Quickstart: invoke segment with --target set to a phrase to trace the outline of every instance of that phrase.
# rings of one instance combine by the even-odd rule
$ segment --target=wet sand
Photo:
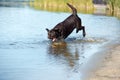
[[[106,52],[109,53],[107,55],[101,64],[101,66],[95,71],[93,73],[89,79],[87,80],[120,80],[120,45],[116,45],[118,46],[114,46],[114,49],[113,46],[111,50],[110,48],[110,51]]]

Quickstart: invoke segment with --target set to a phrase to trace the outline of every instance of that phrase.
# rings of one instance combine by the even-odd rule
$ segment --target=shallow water
[[[53,28],[56,24],[62,21],[71,14],[69,13],[55,13],[44,11],[39,11],[32,9],[28,8],[28,7],[24,8],[4,7],[0,7],[0,80],[84,80],[81,78],[87,74],[84,73],[85,68],[84,67],[87,63],[89,59],[90,58],[99,51],[106,47],[102,46],[108,45],[112,43],[116,43],[114,44],[120,43],[120,20],[114,17],[102,16],[93,15],[85,14],[77,14],[81,17],[82,21],[82,25],[86,26],[86,31],[87,35],[84,39],[82,36],[82,31],[77,34],[76,35],[75,31],[63,42],[55,43],[51,43],[47,38],[47,33],[45,29],[45,28],[49,28],[49,29]]]

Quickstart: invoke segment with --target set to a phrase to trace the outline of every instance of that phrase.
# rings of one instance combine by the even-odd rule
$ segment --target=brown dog
[[[83,30],[83,35],[85,38],[86,32],[85,31],[85,27],[81,25],[81,19],[78,17],[76,8],[75,8],[71,5],[68,3],[66,4],[72,9],[73,13],[66,19],[62,22],[57,24],[54,28],[50,30],[46,28],[46,29],[48,33],[48,38],[52,40],[53,41],[55,41],[67,38],[72,32],[76,27],[76,32],[77,34],[79,30]]]

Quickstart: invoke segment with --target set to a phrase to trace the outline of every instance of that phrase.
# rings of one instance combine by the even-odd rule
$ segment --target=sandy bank
[[[97,6],[95,3],[94,7],[95,9],[94,14],[95,14],[99,15],[97,14],[101,15],[105,15],[106,14],[106,10],[107,6],[105,5],[101,5],[97,4]]]
[[[117,46],[113,46],[115,47],[113,48],[109,51],[108,52],[108,56],[106,57],[101,65],[101,67],[94,72],[93,71],[93,75],[90,77],[91,78],[87,80],[120,80],[120,45]]]

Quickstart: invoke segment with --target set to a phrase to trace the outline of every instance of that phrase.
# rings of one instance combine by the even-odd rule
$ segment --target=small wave
[[[107,39],[94,37],[86,37],[88,38],[78,39],[76,40],[78,41],[90,43],[102,43],[107,41]]]
[[[19,41],[11,41],[3,42],[5,41],[1,42],[0,43],[0,48],[9,49],[10,47],[10,49],[12,48],[15,49],[13,48],[18,49],[32,48],[39,48],[44,45],[49,45],[50,43],[50,41],[48,40],[21,40]],[[67,38],[65,41],[65,42],[70,43],[77,43],[75,42],[80,43],[84,43],[82,42],[87,43],[103,43],[107,41],[106,39],[102,38],[91,37],[81,38],[77,38],[73,37],[71,38]]]
[[[85,37],[78,38],[72,37],[73,38],[69,38],[64,41],[69,42],[79,42],[92,43],[103,43],[108,41],[108,40],[104,38],[92,37],[87,37],[83,38]]]
[[[20,49],[33,48],[39,48],[44,45],[47,44],[49,44],[49,41],[45,40],[41,41],[42,40],[37,40],[29,41],[31,40],[27,41],[29,40],[25,41],[24,40],[22,41],[11,41],[3,42],[5,41],[1,42],[0,43],[0,49]]]

